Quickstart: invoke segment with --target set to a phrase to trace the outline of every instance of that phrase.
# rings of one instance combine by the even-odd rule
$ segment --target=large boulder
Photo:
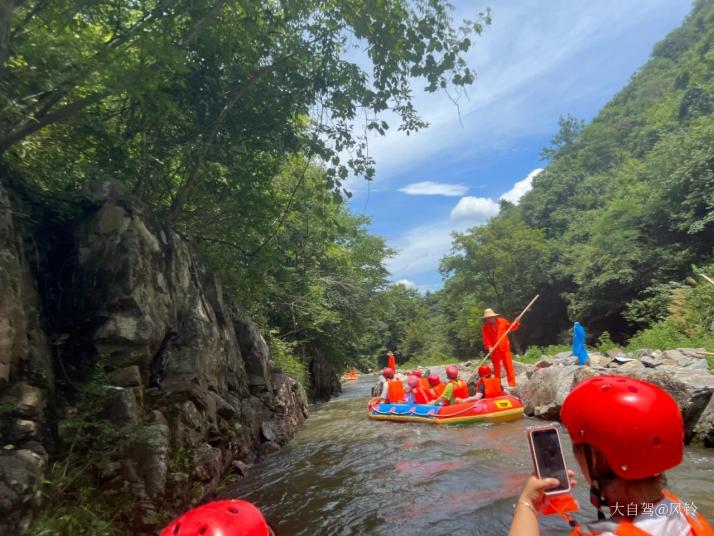
[[[521,398],[526,415],[539,417],[548,420],[554,420],[559,418],[561,406],[565,398],[573,387],[585,379],[597,375],[596,371],[588,367],[574,366],[552,366],[538,369],[533,374],[530,380],[525,384],[518,388],[517,395]]]

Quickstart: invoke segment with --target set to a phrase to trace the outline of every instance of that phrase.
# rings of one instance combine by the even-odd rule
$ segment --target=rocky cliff
[[[219,283],[206,271],[187,240],[146,213],[142,207],[110,182],[99,185],[73,218],[39,226],[21,201],[0,183],[0,448],[0,534],[10,534],[25,531],[40,499],[39,490],[50,460],[63,460],[87,449],[82,477],[107,498],[129,493],[133,500],[122,516],[137,532],[150,531],[174,509],[181,509],[213,492],[224,475],[232,470],[242,473],[254,458],[277,449],[292,437],[307,415],[307,401],[302,386],[276,368],[261,332],[224,299]]]

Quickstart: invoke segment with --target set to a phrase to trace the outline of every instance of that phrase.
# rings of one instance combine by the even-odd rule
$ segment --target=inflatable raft
[[[477,401],[443,406],[412,404],[393,404],[389,403],[377,404],[378,398],[373,398],[369,404],[369,418],[375,420],[385,420],[401,422],[420,422],[434,424],[464,424],[481,422],[486,423],[496,423],[512,421],[523,417],[523,407],[519,399],[509,395],[485,399]]]

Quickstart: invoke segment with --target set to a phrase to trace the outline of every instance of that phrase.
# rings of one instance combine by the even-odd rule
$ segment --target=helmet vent
[[[238,509],[237,509],[233,507],[229,507],[228,510],[229,513],[233,514],[237,514],[239,513]]]
[[[202,535],[206,533],[208,529],[208,527],[207,526],[203,526],[199,531],[198,534]]]
[[[180,523],[179,523],[175,525],[173,529],[173,534],[175,535],[179,533],[181,525]]]
[[[657,447],[661,446],[662,442],[660,438],[656,436],[654,436],[651,441],[654,446]]]
[[[628,386],[628,390],[633,393],[637,393],[639,391],[637,387],[633,386]]]

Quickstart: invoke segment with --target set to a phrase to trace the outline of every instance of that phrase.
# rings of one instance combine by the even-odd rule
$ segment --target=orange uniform
[[[494,376],[499,379],[501,378],[501,362],[504,364],[509,385],[514,386],[516,385],[509,340],[507,335],[501,341],[491,354],[491,359],[494,369]],[[487,349],[496,345],[497,342],[512,324],[504,318],[498,316],[493,324],[486,322],[482,325],[482,335],[484,347]],[[515,323],[510,331],[515,331],[520,325],[520,323]]]

